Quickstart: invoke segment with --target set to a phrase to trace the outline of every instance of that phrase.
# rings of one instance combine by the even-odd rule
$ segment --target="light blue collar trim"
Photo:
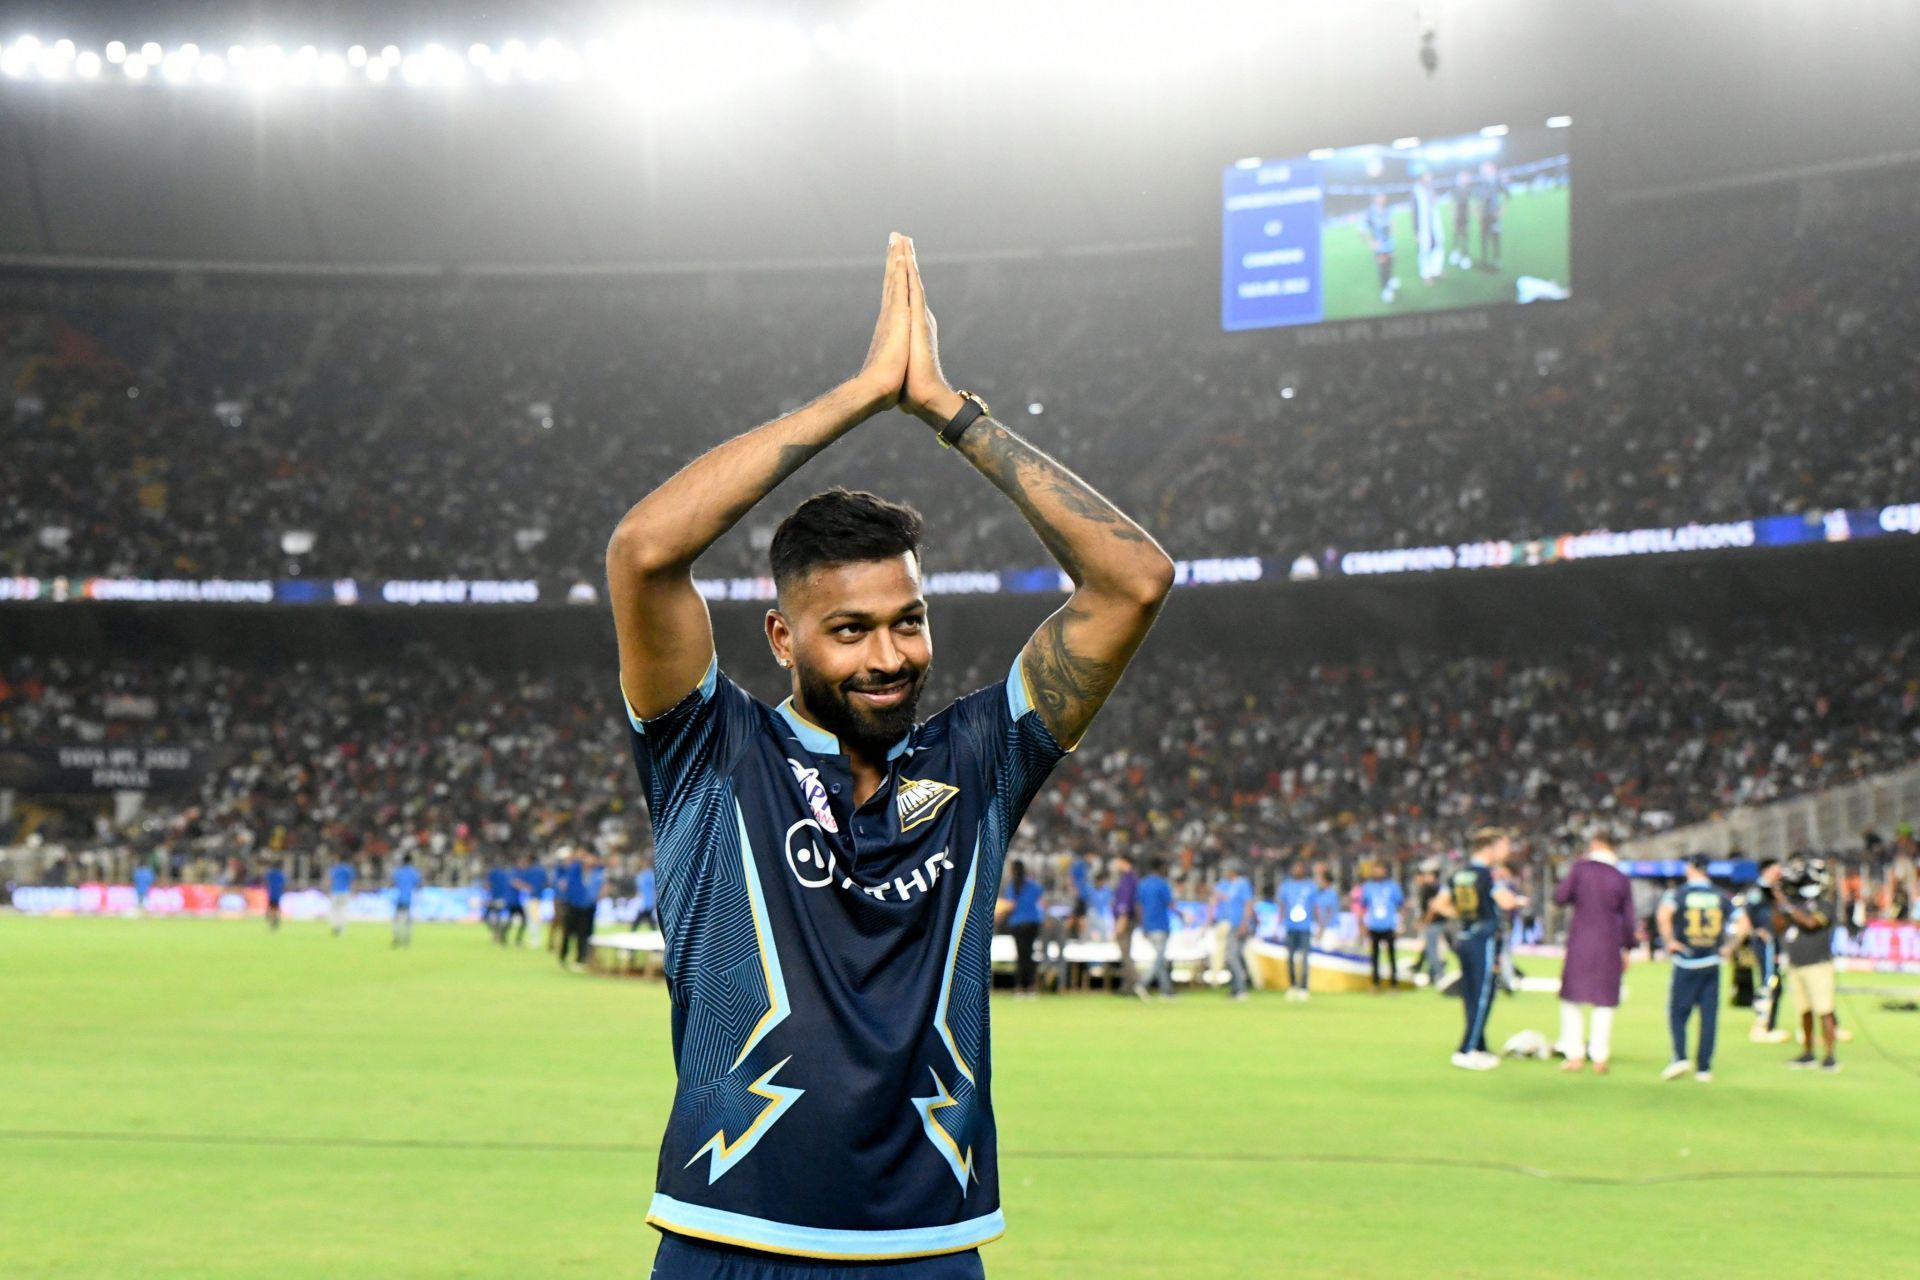
[[[818,755],[839,755],[844,754],[836,736],[810,723],[793,708],[791,695],[775,708],[786,722],[795,738],[809,751]],[[912,734],[910,730],[887,751],[886,760],[892,761],[909,752]]]
[[[899,1229],[857,1230],[805,1227],[682,1202],[657,1191],[650,1205],[646,1221],[663,1229],[739,1246],[802,1256],[854,1259],[906,1258],[962,1251],[985,1243],[1005,1233],[1005,1222],[1001,1211],[943,1226]]]

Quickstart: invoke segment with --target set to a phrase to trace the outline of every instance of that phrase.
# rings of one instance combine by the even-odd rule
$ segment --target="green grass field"
[[[1520,275],[1536,276],[1570,287],[1569,189],[1563,186],[1542,191],[1513,191],[1503,214],[1503,241],[1500,270],[1463,269],[1449,262],[1433,286],[1423,285],[1419,278],[1411,213],[1404,205],[1394,211],[1394,273],[1400,284],[1392,304],[1381,302],[1378,275],[1370,245],[1356,223],[1326,227],[1322,233],[1322,271],[1325,320],[1335,321],[1515,302],[1515,284]],[[1442,205],[1442,222],[1452,250],[1452,205]],[[1478,214],[1476,210],[1468,251],[1476,256],[1479,249]]]
[[[1459,1005],[1430,995],[1323,997],[1301,1007],[1266,994],[1238,1006],[1211,992],[1154,1005],[1098,997],[996,1002],[994,1033],[1007,1236],[984,1251],[993,1277],[1618,1276],[1732,1270],[1741,1256],[1890,1275],[1919,1246],[1919,1015],[1882,1012],[1878,997],[1843,996],[1843,1016],[1861,1029],[1836,1078],[1785,1071],[1786,1046],[1747,1043],[1744,1013],[1728,1013],[1714,1084],[1663,1083],[1665,969],[1634,968],[1610,1078],[1570,1077],[1534,1062],[1476,1076],[1446,1065]],[[564,974],[543,953],[496,951],[476,927],[420,926],[412,952],[389,951],[384,928],[360,925],[337,941],[319,924],[290,924],[276,937],[255,921],[32,919],[0,915],[0,1273],[7,1277],[641,1277],[655,1240],[642,1219],[672,1082],[665,994],[659,984]],[[1554,1029],[1553,999],[1531,994],[1497,1005],[1492,1034]],[[1900,981],[1851,974],[1850,986]]]

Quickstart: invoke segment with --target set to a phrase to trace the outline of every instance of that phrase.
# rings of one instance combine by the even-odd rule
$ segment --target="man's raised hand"
[[[881,307],[867,355],[856,380],[868,394],[874,412],[894,407],[900,403],[909,367],[910,327],[908,268],[911,242],[897,233],[890,233]]]
[[[947,382],[939,362],[936,323],[926,301],[913,244],[906,239],[906,263],[910,292],[911,332],[911,350],[901,407],[937,429],[944,427],[962,405],[962,399]]]

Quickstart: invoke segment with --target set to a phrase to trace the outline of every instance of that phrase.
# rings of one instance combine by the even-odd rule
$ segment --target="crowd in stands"
[[[927,265],[950,371],[1012,424],[1107,491],[1179,556],[1303,554],[1626,528],[1920,500],[1920,244],[1877,225],[1839,225],[1717,257],[1574,316],[1528,309],[1514,327],[1448,339],[1320,351],[1273,333],[1223,336],[1203,310],[1213,266],[1191,252],[1028,264]],[[606,537],[629,505],[698,451],[823,392],[857,365],[877,289],[850,269],[754,277],[688,275],[621,283],[305,289],[275,308],[273,294],[132,305],[76,285],[63,305],[0,309],[0,363],[15,391],[0,468],[0,575],[532,578],[598,583]],[[711,576],[761,574],[772,524],[806,492],[841,482],[913,501],[929,516],[931,569],[1023,567],[1047,563],[1040,545],[984,479],[960,476],[914,420],[892,415],[866,426],[802,470],[699,564]]]
[[[1842,637],[1792,644],[1757,636],[1709,642],[1683,635],[1652,646],[1594,646],[1531,659],[1414,657],[1351,665],[1287,663],[1248,654],[1201,663],[1150,640],[1088,736],[1033,802],[1012,849],[1015,856],[1162,856],[1203,872],[1231,859],[1249,863],[1259,884],[1293,856],[1402,865],[1456,850],[1468,829],[1492,821],[1517,827],[1535,850],[1555,856],[1575,847],[1590,823],[1603,820],[1628,839],[1885,771],[1920,760],[1920,638]],[[44,840],[112,857],[160,857],[181,878],[245,875],[270,853],[313,875],[341,852],[378,867],[407,852],[432,883],[464,882],[492,860],[577,843],[614,857],[643,855],[651,847],[612,678],[594,669],[499,672],[447,661],[421,650],[375,665],[321,663],[284,667],[15,657],[0,668],[0,761],[12,750],[82,742],[182,744],[201,752],[201,779],[189,791],[148,795],[143,812],[120,828],[101,815],[94,830],[39,826]],[[965,669],[935,669],[922,703],[923,716],[1003,671],[1004,651]],[[767,701],[784,695],[773,667],[749,657],[728,668]],[[47,816],[42,799],[18,805],[0,846],[15,844]]]

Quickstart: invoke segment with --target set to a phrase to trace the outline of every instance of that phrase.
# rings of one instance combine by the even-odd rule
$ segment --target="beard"
[[[926,675],[926,668],[905,667],[888,679],[874,680],[866,676],[851,678],[837,684],[796,663],[803,700],[820,725],[848,747],[856,748],[864,754],[881,754],[909,732],[915,722],[918,701]],[[853,690],[869,690],[893,684],[905,676],[911,683],[906,695],[896,706],[875,708],[853,701]]]

